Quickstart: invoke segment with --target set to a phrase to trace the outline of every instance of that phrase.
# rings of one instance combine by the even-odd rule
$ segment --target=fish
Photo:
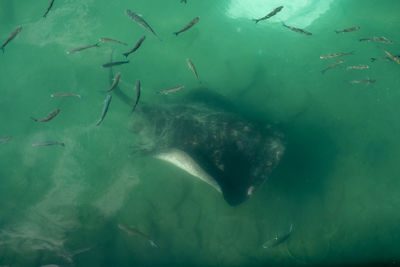
[[[367,65],[359,64],[361,65],[347,66],[346,69],[349,70],[358,70],[369,69],[369,66]]]
[[[101,124],[105,117],[109,108],[110,102],[111,102],[112,96],[111,94],[108,94],[104,102],[104,105],[101,116],[97,123],[96,122],[96,126],[99,126]]]
[[[111,92],[118,84],[120,80],[121,74],[122,73],[118,72],[113,80],[113,82],[108,90],[104,91],[107,92]]]
[[[371,62],[380,61],[392,61],[394,60],[390,57],[382,57],[380,58],[371,58]],[[393,56],[400,59],[400,55],[395,55]]]
[[[105,37],[101,38],[100,37],[99,41],[105,43],[114,43],[124,45],[126,46],[128,44],[119,41],[117,40],[112,39],[108,38],[103,38]]]
[[[298,28],[286,25],[283,21],[282,24],[282,25],[287,28],[295,32],[306,35],[312,35],[312,33],[307,31],[303,29]]]
[[[359,39],[359,41],[371,41],[378,42],[384,44],[392,44],[393,42],[385,37],[381,36],[383,37],[379,37],[373,36],[375,37],[363,38]]]
[[[49,6],[48,7],[44,15],[43,16],[45,19],[47,15],[52,7],[54,3],[54,0],[50,0]]]
[[[140,38],[135,45],[130,51],[123,54],[126,58],[132,53],[136,51],[141,45],[145,39],[147,37],[145,36],[144,36]]]
[[[354,27],[353,27],[341,30],[335,30],[336,33],[342,33],[356,31],[360,29],[360,26],[356,26]]]
[[[132,109],[132,112],[134,112],[139,101],[140,95],[141,85],[140,80],[136,80],[136,98],[135,103]]]
[[[123,231],[130,235],[139,236],[137,237],[143,238],[143,239],[148,241],[152,247],[159,248],[159,247],[150,237],[143,233],[137,230],[130,227],[124,226],[126,225],[118,224],[118,228]]]
[[[276,234],[275,237],[265,242],[262,246],[262,247],[266,249],[275,247],[281,244],[287,240],[291,235],[294,229],[293,224],[291,224],[289,230],[285,232],[280,234]]]
[[[198,16],[196,17],[185,26],[185,27],[178,31],[173,33],[174,34],[177,36],[179,36],[177,35],[189,29],[193,26],[199,21],[200,17]]]
[[[232,103],[210,103],[209,99],[216,99],[216,94],[208,95],[204,87],[199,90],[192,90],[176,103],[154,104],[143,103],[130,127],[135,136],[135,153],[144,153],[182,170],[192,177],[200,180],[199,186],[208,186],[210,190],[203,197],[219,195],[231,206],[236,206],[242,204],[251,197],[256,195],[258,189],[265,183],[284,155],[285,148],[283,134],[271,124],[252,121],[237,113],[237,108],[226,108]]]
[[[399,58],[394,56],[389,52],[383,48],[381,48],[384,52],[389,57],[394,61],[399,64],[400,64],[400,60]]]
[[[351,84],[371,84],[376,82],[376,80],[374,79],[365,79],[361,80],[354,80],[348,82]]]
[[[125,61],[110,62],[102,65],[103,68],[104,66],[104,68],[116,66],[129,63],[129,60]]]
[[[84,46],[75,48],[75,49],[70,50],[66,52],[67,54],[71,54],[81,51],[91,48],[95,47],[99,47],[99,43],[96,43],[96,44]]]
[[[154,36],[158,39],[161,40],[158,36],[150,26],[141,16],[141,15],[135,13],[128,9],[126,11],[126,15],[132,19],[135,22],[150,32]]]
[[[182,85],[180,86],[178,86],[170,89],[159,91],[158,90],[157,94],[163,95],[178,91],[184,88],[186,86]]]
[[[37,122],[46,122],[51,120],[60,112],[60,108],[57,108],[57,109],[48,114],[47,116],[41,119],[38,119],[31,117],[31,119]]]
[[[198,81],[199,81],[199,78],[195,67],[191,60],[188,58],[187,59],[187,63],[189,67],[195,76]]]
[[[259,19],[254,19],[252,20],[256,22],[254,23],[258,23],[259,21],[268,19],[273,16],[275,15],[283,9],[283,6],[280,6],[276,8],[271,12],[265,16]]]
[[[33,147],[44,146],[48,146],[59,145],[63,147],[66,145],[62,142],[55,142],[51,141],[47,141],[45,142],[33,143],[32,145]]]
[[[4,50],[6,45],[12,40],[21,32],[22,28],[22,26],[20,26],[16,29],[15,29],[7,39],[0,48],[3,52],[3,54],[5,50]]]
[[[0,138],[0,144],[1,144],[11,141],[11,139],[14,137],[10,136],[8,136]]]
[[[345,62],[344,60],[340,60],[340,61],[335,62],[332,64],[328,66],[328,67],[321,71],[323,75],[327,70],[328,70],[333,68],[339,65],[344,63]]]
[[[327,59],[339,57],[347,55],[354,55],[355,51],[350,51],[352,52],[347,52],[339,53],[324,55],[320,56],[320,59]]]
[[[50,97],[54,98],[63,97],[77,97],[81,99],[81,95],[72,93],[53,93],[55,94],[51,94]]]

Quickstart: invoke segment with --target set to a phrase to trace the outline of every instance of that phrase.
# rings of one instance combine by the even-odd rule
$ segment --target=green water
[[[38,266],[52,264],[63,266],[147,266],[158,265],[189,266],[252,266],[277,265],[396,264],[400,257],[399,131],[400,65],[389,61],[370,62],[370,57],[386,57],[380,46],[396,55],[400,54],[399,1],[351,0],[243,1],[187,0],[187,5],[177,0],[100,1],[56,0],[46,19],[42,18],[49,0],[28,1],[0,0],[0,42],[5,41],[12,31],[22,24],[22,32],[6,46],[4,54],[0,55],[0,137],[14,136],[9,142],[0,144],[0,266]],[[281,162],[269,179],[247,202],[231,208],[218,193],[209,186],[167,163],[133,153],[135,140],[130,127],[136,118],[130,112],[135,97],[134,82],[140,78],[143,87],[139,106],[144,103],[158,105],[181,100],[188,92],[200,89],[218,94],[235,105],[238,113],[257,120],[272,122],[285,134],[286,150]],[[101,91],[110,88],[110,70],[100,67],[112,57],[119,61],[143,34],[147,37],[140,49],[129,57],[131,63],[112,69],[122,73],[121,83],[115,91],[107,117],[99,127],[94,126],[100,116],[105,96]],[[344,57],[346,65],[369,64],[368,70],[348,70],[338,67],[321,74],[322,70],[337,59],[321,60],[319,55],[355,51],[354,55]],[[163,41],[158,40],[125,16],[126,8],[141,14]],[[77,47],[96,43],[101,36],[129,43],[127,47],[109,43],[67,56],[66,51]],[[279,233],[287,231],[292,223],[295,229],[287,241],[273,248],[265,249],[261,245]],[[155,249],[144,240],[120,230],[118,224],[130,226],[150,236],[161,248]],[[36,124],[30,117],[43,117],[59,106],[62,112],[50,122]],[[262,17],[279,5],[285,8],[269,21],[251,22],[251,18]],[[282,27],[280,20],[312,32],[313,36],[305,36]],[[199,23],[176,38],[172,33],[180,29],[196,16],[200,16]],[[357,39],[385,35],[393,44],[361,42]],[[63,141],[66,147],[32,147],[32,142]],[[182,91],[164,97],[155,93],[182,84],[186,86]],[[187,66],[186,57],[195,62],[202,84],[197,82]],[[51,93],[68,92],[80,94],[82,98],[50,98]],[[338,34],[333,31],[360,25],[360,31]],[[350,84],[349,80],[376,79],[375,84]]]

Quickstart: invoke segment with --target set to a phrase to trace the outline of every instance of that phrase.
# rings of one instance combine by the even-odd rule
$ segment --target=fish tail
[[[378,59],[375,58],[371,58],[371,62],[374,62]]]
[[[100,42],[98,42],[94,45],[97,47],[100,47],[100,44],[99,46]]]
[[[33,117],[30,118],[36,122],[39,120]]]
[[[5,50],[4,47],[1,47],[1,49],[4,55]]]
[[[153,240],[149,240],[150,244],[152,247],[159,248],[159,247]]]
[[[123,53],[123,55],[127,58],[129,55],[129,53]]]
[[[342,32],[341,31],[336,30],[334,31],[338,34]]]
[[[252,19],[253,22],[254,20],[256,24],[261,20],[257,19]]]
[[[172,34],[176,34],[174,35],[178,36],[179,32],[175,32]]]

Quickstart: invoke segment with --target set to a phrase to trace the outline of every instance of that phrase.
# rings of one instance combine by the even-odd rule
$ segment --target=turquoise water
[[[389,61],[370,62],[371,57],[385,57],[382,47],[395,55],[400,54],[399,1],[351,0],[230,1],[190,0],[185,5],[178,0],[102,1],[56,0],[47,17],[42,18],[50,1],[24,1],[2,0],[0,4],[0,43],[4,42],[13,30],[22,25],[21,33],[5,47],[5,53],[0,56],[0,138],[12,135],[11,141],[0,144],[0,266],[39,266],[53,264],[61,266],[135,266],[167,265],[183,266],[252,266],[275,265],[398,264],[400,244],[399,214],[400,203],[398,158],[400,154],[398,107],[400,92],[399,64]],[[143,83],[139,105],[160,106],[183,101],[193,90],[209,91],[213,105],[222,106],[220,99],[233,104],[236,112],[253,120],[274,123],[285,136],[286,151],[280,163],[268,180],[250,199],[238,206],[232,207],[211,187],[170,164],[135,152],[139,136],[131,130],[139,115],[130,113],[135,97],[134,85],[137,78]],[[99,127],[94,126],[101,114],[106,91],[111,83],[109,70],[100,66],[112,59],[123,60],[123,56],[143,34],[147,37],[140,49],[128,57],[131,63],[113,68],[113,75],[121,71],[121,81],[113,96],[107,116]],[[354,55],[345,56],[343,66],[368,64],[370,68],[365,70],[347,70],[339,66],[321,75],[321,70],[341,58],[321,60],[320,55],[353,51]],[[140,13],[163,41],[157,39],[126,16],[125,9]],[[102,36],[128,43],[127,47],[108,43],[70,55],[65,51],[97,42]],[[292,223],[295,228],[287,240],[275,247],[264,249],[263,244],[278,234],[287,232]],[[150,236],[160,247],[155,249],[143,238],[121,231],[117,224],[129,226]],[[53,120],[43,123],[33,122],[30,117],[43,117],[58,107],[62,110]],[[284,9],[269,20],[256,24],[250,19],[262,17],[282,4]],[[199,23],[177,37],[172,34],[197,16],[201,16]],[[281,26],[281,20],[290,25],[312,32],[312,36],[301,35]],[[371,36],[385,36],[394,44],[357,41]],[[186,57],[194,62],[202,82],[198,83],[186,65]],[[168,95],[157,95],[157,91],[183,84],[185,89]],[[66,146],[32,147],[33,142],[63,141]],[[51,94],[60,92],[81,94],[82,98],[50,98]],[[361,25],[360,31],[337,34],[333,31]],[[374,84],[350,84],[349,80],[376,79]]]

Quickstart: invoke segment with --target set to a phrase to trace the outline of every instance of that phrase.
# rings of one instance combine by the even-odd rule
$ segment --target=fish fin
[[[29,117],[36,122],[39,120],[33,117]]]
[[[129,53],[123,53],[123,54],[127,59],[129,55]]]

